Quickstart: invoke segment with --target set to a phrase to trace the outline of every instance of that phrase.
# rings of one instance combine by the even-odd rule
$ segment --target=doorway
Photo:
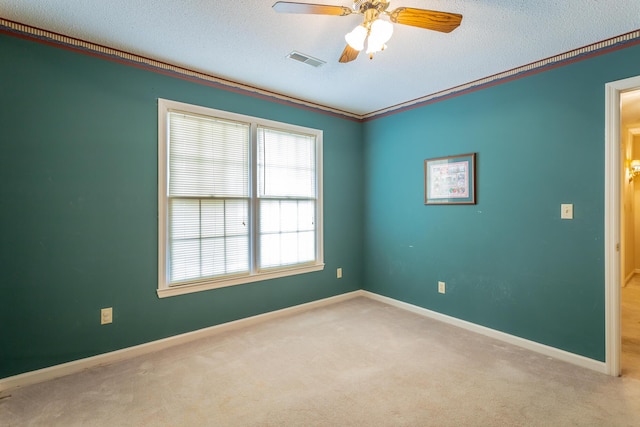
[[[620,93],[621,100],[620,104],[621,110],[620,128],[621,162],[623,180],[621,186],[621,302],[621,375],[633,378],[640,379],[640,252],[638,248],[640,241],[640,90],[635,90]]]
[[[633,337],[634,331],[628,327],[634,322],[634,314],[627,309],[634,307],[633,296],[624,285],[635,286],[636,275],[635,258],[640,259],[640,250],[635,250],[637,240],[640,244],[640,220],[638,224],[638,239],[635,235],[634,204],[640,218],[640,176],[633,178],[631,174],[631,161],[636,154],[640,161],[640,146],[634,154],[634,119],[628,119],[630,109],[625,111],[626,123],[623,124],[623,99],[628,107],[630,99],[635,98],[640,102],[640,95],[636,96],[635,92],[640,93],[640,76],[606,84],[605,151],[605,317],[606,340],[605,357],[606,372],[611,375],[632,374],[637,370],[640,375],[640,366],[633,366],[634,360],[627,357],[634,344],[628,347],[629,339],[625,339],[625,355],[622,359],[623,337],[622,332],[623,326],[625,337]],[[636,200],[634,187],[638,187],[638,196]],[[638,116],[638,127],[640,137],[640,116]],[[640,267],[638,268],[638,282],[640,285]],[[623,303],[625,316],[622,323]],[[636,340],[640,340],[640,335],[635,335]]]

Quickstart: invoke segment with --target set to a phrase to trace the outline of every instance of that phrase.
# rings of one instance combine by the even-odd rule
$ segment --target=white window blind
[[[165,296],[321,270],[323,266],[322,223],[321,131],[165,100],[159,100],[159,296]]]
[[[174,283],[196,279],[248,272],[249,236],[248,220],[249,216],[249,140],[250,128],[249,124],[220,120],[177,112],[169,112],[169,237],[170,281]]]
[[[281,131],[262,127],[258,127],[258,149],[259,185],[261,197],[301,197],[316,198],[315,141],[314,136]]]
[[[315,137],[309,135],[299,134],[261,127],[258,127],[258,183],[260,200],[259,205],[259,237],[260,245],[259,268],[267,268],[309,262],[315,260],[315,246],[316,178]]]
[[[222,120],[176,112],[169,112],[169,135],[170,170],[169,191],[171,195],[219,197],[227,196],[248,197],[248,170],[249,136],[250,128],[248,124]]]

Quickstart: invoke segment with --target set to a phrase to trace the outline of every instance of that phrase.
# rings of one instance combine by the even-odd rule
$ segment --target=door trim
[[[619,246],[621,236],[620,232],[621,212],[620,186],[622,178],[620,127],[620,93],[640,88],[640,76],[633,77],[605,84],[605,210],[604,214],[605,226],[604,240],[605,248],[605,358],[606,372],[610,375],[619,376],[621,372],[620,356],[621,352],[621,310],[620,297],[621,293],[620,282],[621,271]]]

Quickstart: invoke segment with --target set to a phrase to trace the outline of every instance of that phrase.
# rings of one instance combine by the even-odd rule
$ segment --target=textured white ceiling
[[[0,0],[0,17],[257,87],[356,114],[366,114],[632,31],[640,29],[640,0],[392,0],[389,10],[403,6],[459,13],[464,16],[461,27],[447,34],[396,24],[387,50],[378,54],[371,61],[363,52],[354,63],[341,64],[337,61],[345,45],[344,35],[362,21],[361,14],[343,17],[275,13],[271,8],[274,0]],[[285,55],[294,50],[325,60],[327,64],[316,68],[287,59]],[[350,0],[311,0],[310,3],[350,6]]]

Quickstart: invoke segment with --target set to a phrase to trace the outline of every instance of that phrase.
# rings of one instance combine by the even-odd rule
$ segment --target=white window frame
[[[323,132],[319,130],[199,106],[158,98],[158,286],[157,293],[160,298],[213,289],[324,270],[323,232],[322,147]],[[169,111],[178,111],[246,123],[250,125],[251,132],[250,149],[250,207],[249,211],[251,228],[249,235],[251,256],[249,260],[250,270],[248,274],[230,277],[197,279],[191,282],[176,284],[169,284],[168,245],[168,226],[169,222],[168,211],[168,123],[167,119]],[[310,263],[259,271],[257,267],[257,211],[258,203],[256,170],[257,172],[257,130],[259,126],[267,127],[315,136],[316,146],[316,260]]]

